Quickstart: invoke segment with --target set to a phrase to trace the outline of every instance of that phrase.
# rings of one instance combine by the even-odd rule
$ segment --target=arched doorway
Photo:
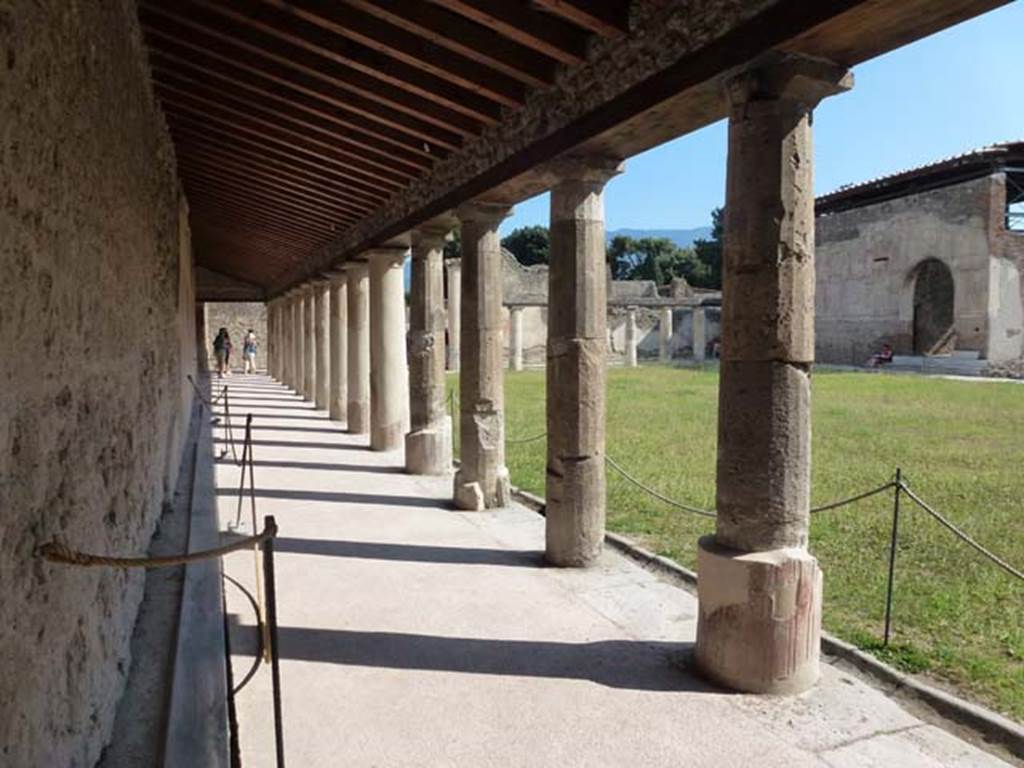
[[[915,270],[914,283],[913,318],[913,337],[914,353],[920,355],[928,354],[935,346],[952,328],[954,321],[954,285],[952,273],[946,264],[937,259],[927,259],[919,264]]]

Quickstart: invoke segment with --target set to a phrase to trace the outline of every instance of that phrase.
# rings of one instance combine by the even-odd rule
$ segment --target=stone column
[[[509,498],[509,477],[505,461],[502,313],[503,276],[500,243],[497,232],[498,224],[512,211],[508,205],[477,202],[461,206],[457,212],[461,225],[462,267],[466,272],[462,284],[460,325],[462,330],[460,353],[460,467],[454,478],[453,497],[459,509],[474,510],[505,506]]]
[[[373,450],[382,451],[395,450],[403,445],[408,422],[408,376],[405,351],[405,313],[403,275],[403,265],[406,253],[404,248],[385,248],[368,252],[370,280],[370,443]]]
[[[595,158],[566,160],[554,165],[560,179],[551,189],[550,216],[551,246],[550,254],[547,371],[546,560],[556,566],[587,566],[601,553],[605,523],[605,388],[607,357],[607,301],[603,193],[604,184],[623,169],[619,161]]]
[[[292,316],[293,362],[293,369],[291,387],[299,396],[303,395],[303,383],[305,366],[304,331],[303,327],[305,314],[305,297],[302,289],[296,289],[293,300]]]
[[[370,383],[369,286],[368,267],[365,262],[352,262],[347,265],[348,334],[347,338],[347,430],[354,434],[368,434],[370,427]]]
[[[315,371],[315,381],[314,394],[316,409],[327,410],[328,406],[329,386],[329,350],[330,342],[328,320],[329,283],[325,280],[319,280],[313,283],[315,325],[314,323]]]
[[[329,385],[328,404],[329,416],[331,420],[340,422],[346,420],[347,386],[347,287],[345,272],[332,273],[330,281],[329,317]]]
[[[413,233],[410,318],[408,335],[410,432],[405,436],[405,465],[410,474],[439,475],[448,473],[452,466],[452,448],[451,419],[445,408],[445,328],[443,250],[447,227],[421,228]]]
[[[510,307],[510,336],[509,367],[515,371],[519,371],[523,370],[523,307]]]
[[[671,361],[672,355],[672,350],[671,345],[673,333],[673,310],[669,307],[661,308],[659,326],[659,359],[662,363]]]
[[[706,355],[706,316],[705,309],[701,306],[693,306],[692,323],[692,337],[693,359],[697,362],[704,362]]]
[[[702,538],[698,546],[699,608],[696,661],[708,676],[732,688],[750,692],[795,693],[814,685],[819,673],[822,574],[807,549],[810,484],[810,375],[814,346],[814,208],[810,111],[821,97],[849,87],[851,77],[841,68],[819,61],[775,54],[732,79],[727,85],[730,119],[723,263],[722,339],[717,466],[717,518],[715,535]]]
[[[636,307],[628,307],[625,330],[625,363],[627,367],[638,367],[637,357],[638,335],[636,320]]]
[[[446,351],[446,367],[448,371],[458,371],[460,367],[461,285],[461,259],[445,259],[447,299],[447,325],[448,335]]]
[[[303,363],[302,394],[305,401],[314,402],[316,394],[316,354],[315,331],[316,320],[315,307],[315,291],[311,284],[305,286],[303,290]]]

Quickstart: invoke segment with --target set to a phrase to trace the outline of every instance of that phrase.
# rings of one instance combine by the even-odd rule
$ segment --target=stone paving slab
[[[451,478],[417,478],[401,474],[401,453],[378,453],[265,376],[232,378],[232,418],[253,411],[259,514],[275,514],[280,530],[276,559],[286,748],[290,766],[705,766],[921,766],[1003,766],[999,759],[913,716],[882,692],[827,664],[820,684],[806,695],[784,698],[739,695],[717,689],[692,673],[688,660],[695,633],[696,597],[613,552],[606,552],[597,567],[586,571],[551,569],[542,564],[544,519],[519,506],[486,513],[459,513],[450,507]],[[275,765],[269,669],[263,666],[236,698],[244,766],[261,768]],[[236,684],[252,664],[257,642],[252,608],[238,588],[226,587]],[[224,460],[217,465],[221,526],[235,519],[238,468]],[[237,552],[226,559],[225,571],[255,592],[253,556]]]

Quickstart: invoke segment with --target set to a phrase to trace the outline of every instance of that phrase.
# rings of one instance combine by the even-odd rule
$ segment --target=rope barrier
[[[87,553],[72,549],[57,539],[40,546],[37,551],[37,555],[51,562],[88,567],[102,566],[122,568],[140,568],[163,567],[188,564],[222,557],[233,552],[253,548],[276,536],[277,532],[276,524],[268,523],[260,533],[217,548],[179,555],[154,557],[116,557]]]
[[[826,511],[853,503],[889,490],[898,484],[894,481],[889,481],[881,486],[845,499],[812,508],[808,511],[813,514]]]
[[[684,504],[674,500],[662,494],[658,491],[643,483],[632,476],[620,465],[609,456],[605,455],[606,462],[628,481],[667,504],[697,515],[714,518],[716,516],[715,512]]]
[[[543,438],[547,437],[548,432],[543,432],[533,436],[522,439],[512,439],[506,438],[506,444],[525,444],[534,442]]]
[[[1024,573],[1014,567],[1007,562],[984,547],[931,507],[918,496],[904,483],[900,481],[899,486],[901,490],[905,494],[921,508],[952,533],[967,544],[999,566],[1012,576],[1024,581]]]
[[[211,400],[205,395],[192,378],[191,375],[186,375],[186,378],[192,387],[197,396],[206,406],[212,410],[212,406],[218,403],[222,398],[226,396],[227,386],[225,385],[219,395]]]

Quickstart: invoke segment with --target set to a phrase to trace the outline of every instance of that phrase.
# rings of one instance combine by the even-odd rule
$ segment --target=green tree
[[[550,240],[549,228],[538,225],[517,228],[501,240],[501,245],[513,254],[521,264],[528,266],[539,264],[547,264],[549,260]]]
[[[668,238],[647,238],[635,239],[623,236],[615,236],[607,247],[607,258],[611,268],[612,278],[618,280],[651,280],[660,285],[668,284],[673,277],[683,277],[692,285],[706,279],[704,266],[700,263],[692,249],[680,247]]]
[[[691,283],[699,287],[721,289],[722,279],[723,238],[724,208],[718,207],[712,211],[712,230],[710,239],[699,239],[694,242],[694,248],[697,260],[703,265],[705,274],[705,282]]]

